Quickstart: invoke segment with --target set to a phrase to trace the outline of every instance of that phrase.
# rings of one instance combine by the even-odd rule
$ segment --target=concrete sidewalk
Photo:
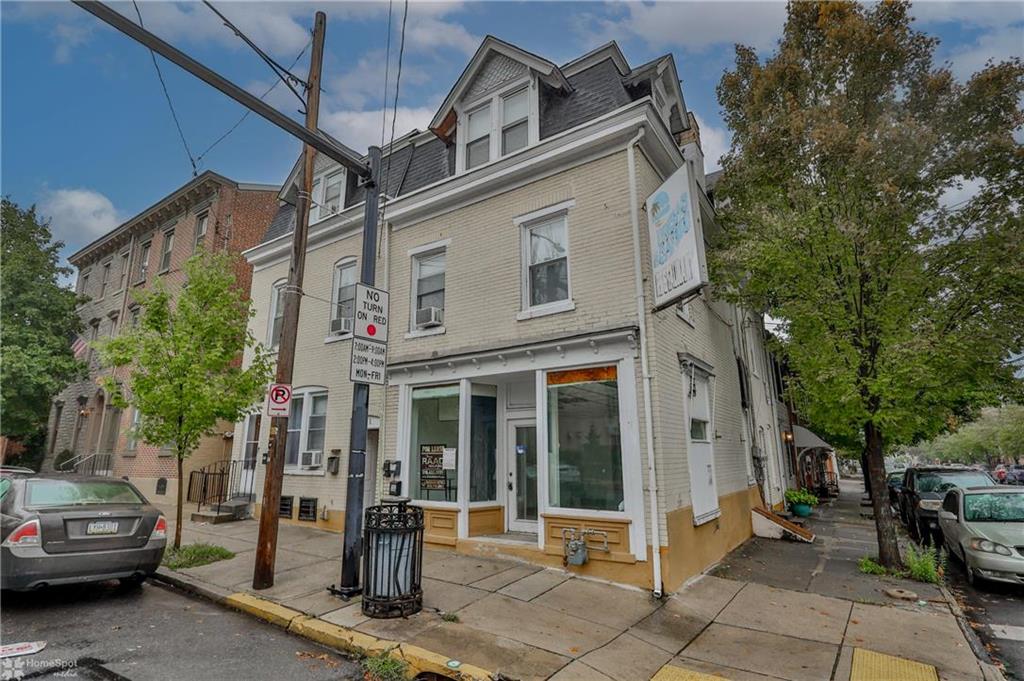
[[[814,546],[778,541],[751,541],[728,558],[720,576],[705,575],[660,602],[641,590],[596,582],[554,570],[501,559],[468,556],[427,548],[424,563],[424,611],[405,620],[367,620],[358,603],[347,604],[324,591],[340,574],[341,536],[295,525],[281,525],[275,587],[256,593],[250,589],[257,529],[255,520],[219,525],[186,524],[184,541],[218,543],[237,553],[234,559],[178,572],[163,570],[165,578],[213,595],[309,637],[360,652],[384,652],[434,662],[432,670],[449,671],[452,678],[484,678],[499,673],[510,679],[607,680],[731,679],[735,681],[881,681],[901,679],[981,680],[984,674],[941,593],[914,583],[925,604],[909,604],[887,597],[881,581],[844,569],[818,571],[822,551],[859,557],[871,552],[864,546],[843,540],[848,531],[825,513],[815,529],[823,536]],[[771,585],[771,576],[787,575],[794,581]]]

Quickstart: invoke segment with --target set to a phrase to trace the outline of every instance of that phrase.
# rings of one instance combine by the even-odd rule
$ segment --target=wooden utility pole
[[[296,221],[291,248],[288,279],[283,294],[283,316],[276,371],[276,383],[290,385],[292,381],[308,233],[314,165],[317,150],[309,144],[304,144],[301,183],[296,209]],[[279,510],[286,451],[288,417],[274,417],[271,421],[271,436],[268,463],[266,467],[253,579],[253,589],[264,589],[273,586],[278,532]],[[306,103],[305,128],[313,133],[317,132],[321,74],[326,23],[325,13],[317,11],[315,18]]]

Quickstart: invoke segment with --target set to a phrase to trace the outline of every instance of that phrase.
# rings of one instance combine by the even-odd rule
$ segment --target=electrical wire
[[[250,109],[246,109],[240,118],[225,132],[196,157],[196,162],[199,164],[202,160],[210,151],[231,134],[245,121],[252,112]],[[303,56],[312,43],[311,39],[302,49],[293,61],[289,68],[293,68]],[[263,100],[283,81],[277,80],[265,91],[259,96],[259,100]]]
[[[171,98],[160,68],[154,51],[150,49],[151,58],[177,130],[182,143],[191,164],[193,177],[198,175],[196,159],[193,156],[184,134]],[[136,0],[132,0],[139,22],[139,27],[144,28],[141,12]]]
[[[383,222],[386,211],[387,199],[387,191],[389,184],[395,134],[402,68],[403,62],[405,39],[409,5],[409,0],[405,0],[400,37],[400,42],[396,74],[395,93],[391,126],[391,136],[388,151],[388,158],[382,191],[384,196],[381,209],[381,222]],[[386,101],[385,103],[385,114],[386,112]]]
[[[229,29],[252,49],[275,73],[286,85],[299,100],[305,107],[307,103],[291,83],[301,85],[305,91],[309,89],[308,83],[299,78],[283,67],[261,49],[207,0],[203,0],[205,5],[218,16]]]
[[[383,148],[385,139],[386,121],[387,97],[388,91],[390,64],[390,53],[392,29],[392,16],[393,0],[389,0],[389,5],[386,46],[385,71],[385,75],[382,102],[382,118],[380,146]]]

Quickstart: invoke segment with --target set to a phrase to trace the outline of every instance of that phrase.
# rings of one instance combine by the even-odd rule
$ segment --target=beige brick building
[[[688,115],[671,55],[632,69],[614,42],[562,66],[487,37],[425,133],[414,131],[395,143],[387,176],[376,285],[391,292],[387,387],[371,389],[367,504],[389,493],[410,497],[427,511],[426,541],[460,551],[512,555],[541,564],[562,565],[567,539],[585,535],[589,557],[573,571],[659,590],[676,588],[751,535],[751,506],[780,504],[786,484],[773,385],[761,318],[715,300],[708,290],[684,304],[653,311],[645,199],[681,167],[689,168],[705,240],[714,241],[714,210],[695,126]],[[362,190],[343,171],[323,157],[317,165],[293,385],[296,397],[289,426],[281,515],[289,521],[343,529],[352,384],[348,381],[353,297],[361,250]],[[253,268],[254,334],[274,345],[279,326],[278,291],[287,274],[296,171],[282,189],[283,206],[261,244],[245,253]],[[268,448],[267,419],[256,413],[236,428],[233,457],[258,460]],[[261,488],[264,466],[255,465],[256,485]]]
[[[238,183],[208,170],[73,255],[68,260],[78,271],[77,289],[83,301],[79,307],[86,342],[116,334],[126,324],[132,324],[137,312],[133,294],[161,280],[173,294],[186,282],[181,267],[199,246],[239,253],[258,243],[277,209],[277,186]],[[53,402],[49,422],[47,450],[42,469],[51,471],[55,466],[127,477],[153,501],[171,503],[176,497],[177,476],[174,452],[139,441],[131,432],[134,413],[114,408],[98,382],[104,371],[92,351],[86,350],[90,372],[85,380],[68,386]],[[192,471],[230,456],[233,425],[225,422],[220,435],[205,438],[183,467],[186,479]],[[240,287],[248,294],[252,267],[240,259],[236,275]]]

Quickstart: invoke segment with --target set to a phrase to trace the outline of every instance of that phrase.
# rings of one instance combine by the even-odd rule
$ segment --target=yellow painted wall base
[[[280,517],[280,523],[284,524],[308,527],[342,533],[344,532],[344,522],[345,512],[341,510],[328,510],[326,520],[321,517],[322,512],[319,508],[316,521],[297,520],[298,506],[293,507],[293,517],[289,518],[285,517]],[[261,503],[254,503],[253,517],[258,519],[260,514]]]
[[[719,497],[721,516],[700,526],[694,526],[691,506],[677,509],[667,513],[668,545],[661,548],[664,586],[667,591],[674,591],[691,577],[698,574],[720,560],[729,552],[753,535],[750,508],[762,505],[758,489],[755,485],[744,490]]]

